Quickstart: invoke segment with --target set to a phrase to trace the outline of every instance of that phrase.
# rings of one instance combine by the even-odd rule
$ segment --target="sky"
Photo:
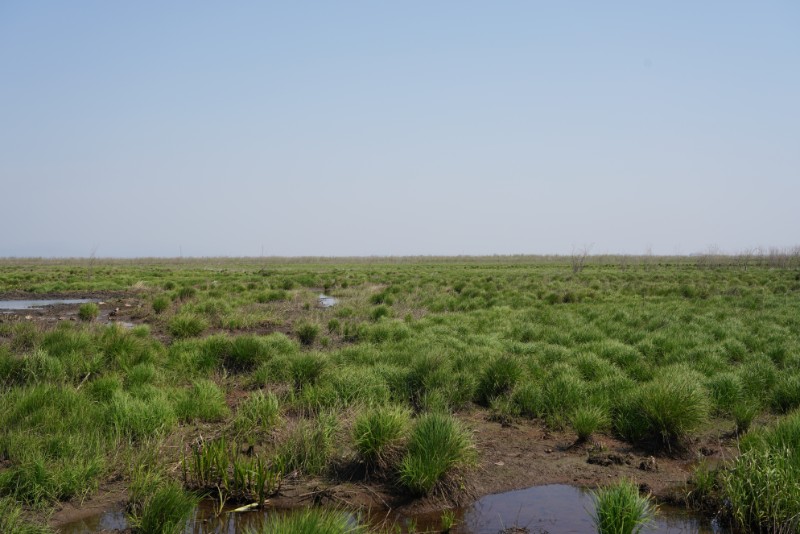
[[[0,19],[0,257],[307,256],[561,254],[585,248],[594,253],[690,254],[711,248],[734,253],[754,247],[791,247],[800,242],[800,3],[723,1],[629,2],[446,1],[362,2],[141,2],[1,0]]]

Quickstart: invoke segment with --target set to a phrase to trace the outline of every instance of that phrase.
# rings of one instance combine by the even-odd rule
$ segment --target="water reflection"
[[[450,531],[456,534],[495,534],[511,527],[521,527],[531,533],[544,534],[594,533],[595,529],[591,517],[594,506],[590,491],[566,485],[546,485],[486,496],[469,507],[453,511],[458,524]],[[221,512],[212,500],[204,500],[187,521],[183,534],[235,534],[260,529],[273,514],[290,513],[290,510],[270,508],[253,512],[233,513],[234,506],[227,507]],[[648,534],[722,534],[726,532],[713,522],[681,509],[662,506],[656,520],[641,531]],[[375,526],[391,526],[390,532],[441,532],[441,512],[408,516],[379,509],[369,517],[364,517],[363,522]],[[94,534],[99,532],[127,528],[124,514],[119,508],[66,526],[59,531],[63,534]]]
[[[32,300],[0,300],[0,310],[16,311],[21,310],[30,310],[39,309],[46,306],[61,304],[81,304],[89,302],[93,302],[93,299],[34,299]]]

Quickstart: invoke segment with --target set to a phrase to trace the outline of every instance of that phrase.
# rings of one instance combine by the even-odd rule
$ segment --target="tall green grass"
[[[4,534],[52,534],[51,530],[45,526],[29,522],[22,518],[22,509],[13,499],[5,497],[0,497],[0,531]]]
[[[710,404],[707,392],[702,384],[702,378],[684,366],[666,369],[654,380],[626,393],[617,403],[614,423],[616,431],[625,438],[634,441],[648,440],[669,445],[680,444],[690,433],[698,428],[707,420]]]
[[[631,481],[624,480],[615,484],[595,491],[593,495],[595,508],[592,518],[599,534],[632,534],[640,532],[654,518],[656,511],[648,496],[641,496],[637,485]]]
[[[299,421],[279,448],[278,457],[280,462],[287,471],[297,470],[310,475],[318,475],[325,471],[328,466],[334,451],[334,437],[339,425],[336,416],[331,413],[322,413],[312,419],[303,419]]]
[[[424,414],[418,419],[410,436],[406,455],[402,459],[399,470],[399,482],[413,494],[422,495],[429,494],[445,476],[455,468],[468,466],[475,456],[471,439],[465,430],[452,416],[438,413]]]
[[[199,502],[199,498],[187,492],[177,483],[171,482],[164,485],[155,491],[152,495],[144,504],[141,511],[141,515],[133,518],[136,532],[143,534],[177,534],[183,531],[186,522],[192,512]]]
[[[312,508],[306,508],[302,510],[283,514],[277,514],[268,520],[266,525],[258,529],[249,529],[247,534],[355,534],[367,531],[365,527],[358,525],[349,513],[341,511]]]
[[[741,441],[741,454],[735,459],[731,468],[721,474],[722,491],[729,504],[730,515],[741,529],[759,532],[796,532],[800,523],[800,448],[800,412],[794,412],[777,423],[774,427],[751,432]]]
[[[356,419],[352,430],[355,447],[360,457],[368,466],[380,469],[387,469],[397,463],[400,457],[403,445],[407,437],[407,432],[410,426],[410,410],[394,406],[388,406],[369,410],[360,414]]]

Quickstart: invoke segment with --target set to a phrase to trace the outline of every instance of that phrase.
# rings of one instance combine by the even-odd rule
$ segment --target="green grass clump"
[[[225,394],[212,380],[200,379],[195,381],[191,387],[181,392],[179,399],[175,406],[175,412],[180,421],[200,421],[211,422],[224,420],[229,414],[229,410],[225,401]]]
[[[78,311],[78,316],[81,321],[87,322],[92,321],[98,317],[100,311],[99,306],[95,303],[90,302],[80,305]]]
[[[415,426],[409,439],[408,451],[401,462],[399,476],[401,484],[413,494],[422,495],[430,493],[434,488],[452,469],[469,464],[473,457],[473,446],[469,435],[452,416],[438,413],[430,413],[420,417]]]
[[[198,316],[190,314],[181,314],[172,318],[169,323],[169,331],[171,335],[179,339],[199,336],[209,326],[206,320]]]
[[[659,441],[668,446],[679,443],[707,420],[710,402],[706,391],[696,374],[683,368],[667,370],[654,380],[626,393],[617,405],[614,424],[617,431],[622,437],[634,442],[644,440]]]
[[[592,518],[599,534],[631,534],[640,532],[644,526],[651,522],[655,514],[656,510],[649,497],[640,495],[637,485],[630,481],[623,480],[613,485],[594,491],[595,510]]]
[[[354,523],[351,515],[346,512],[326,509],[306,508],[305,509],[281,515],[277,514],[270,518],[266,525],[257,530],[251,530],[248,534],[355,534],[366,532],[365,528]]]
[[[260,303],[264,303],[288,300],[288,293],[286,290],[278,289],[274,289],[258,294],[255,300]]]
[[[301,322],[295,329],[295,333],[297,334],[298,338],[303,345],[312,345],[318,336],[320,329],[318,325],[310,322]]]
[[[290,360],[289,367],[290,374],[294,382],[295,388],[299,389],[305,386],[316,384],[324,371],[328,365],[328,357],[321,353],[307,352],[296,356]]]
[[[49,528],[26,521],[21,517],[22,509],[13,499],[3,496],[0,500],[0,531],[4,534],[51,534],[52,532]]]
[[[334,436],[339,424],[334,414],[324,413],[311,420],[301,420],[280,447],[279,454],[279,462],[288,471],[297,470],[310,475],[317,475],[322,473],[327,467],[334,449]]]
[[[197,497],[185,491],[179,484],[173,482],[166,484],[154,492],[143,505],[140,516],[133,518],[136,526],[136,532],[143,534],[177,534],[183,531],[184,525],[199,501]]]
[[[387,305],[382,304],[373,308],[370,313],[370,317],[372,321],[377,321],[385,317],[389,317],[391,314],[391,312]]]
[[[784,414],[789,413],[800,406],[800,374],[786,374],[782,375],[778,378],[772,391],[770,402],[770,406],[774,412]]]
[[[592,434],[598,431],[607,428],[610,423],[610,418],[607,410],[600,406],[592,405],[590,406],[583,406],[576,409],[570,414],[569,421],[571,426],[576,433],[579,442],[584,442],[588,440]]]
[[[153,311],[157,314],[161,314],[169,308],[171,300],[165,295],[161,295],[153,299],[152,303],[152,307]]]
[[[241,433],[250,433],[259,430],[263,430],[268,431],[276,425],[280,416],[280,409],[278,397],[274,393],[269,392],[265,395],[263,391],[259,390],[249,396],[239,407],[234,422],[234,426],[237,431]]]
[[[116,431],[118,435],[133,440],[137,440],[161,434],[172,429],[177,421],[176,415],[170,402],[161,394],[154,394],[145,398],[140,398],[124,391],[115,391],[107,408],[106,417],[107,424]]]
[[[187,300],[192,298],[196,296],[197,291],[194,287],[188,286],[184,286],[179,289],[177,295],[180,300]]]
[[[386,406],[367,411],[358,416],[353,427],[353,438],[356,450],[362,460],[370,467],[381,469],[387,469],[398,461],[410,424],[410,411],[404,408],[393,406]]]
[[[509,393],[520,379],[523,373],[522,366],[514,356],[503,355],[490,362],[484,370],[478,383],[477,390],[477,395],[480,402],[487,405],[496,397]]]

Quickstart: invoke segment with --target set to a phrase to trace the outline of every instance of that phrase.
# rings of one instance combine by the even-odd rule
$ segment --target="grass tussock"
[[[642,528],[652,521],[657,510],[648,497],[640,495],[638,486],[631,481],[624,480],[612,485],[598,490],[593,494],[595,507],[594,513],[592,518],[599,534],[633,534],[641,532]]]
[[[402,454],[403,447],[410,427],[411,414],[409,410],[401,407],[393,406],[386,406],[365,411],[357,417],[352,430],[355,447],[358,454],[368,467],[380,470],[385,470],[397,464]]]
[[[305,509],[284,514],[277,514],[270,519],[266,525],[256,530],[250,530],[248,534],[354,534],[366,532],[365,528],[357,524],[350,514],[342,511],[314,508],[305,508]]]
[[[474,450],[471,439],[465,430],[452,416],[438,413],[430,413],[422,416],[418,419],[410,436],[407,452],[399,467],[399,482],[412,494],[423,495],[430,493],[439,482],[454,468],[467,466],[472,462]]]
[[[135,532],[142,534],[177,534],[183,531],[186,521],[199,502],[199,498],[185,491],[178,483],[170,482],[154,491],[144,504],[139,515],[132,517]]]

